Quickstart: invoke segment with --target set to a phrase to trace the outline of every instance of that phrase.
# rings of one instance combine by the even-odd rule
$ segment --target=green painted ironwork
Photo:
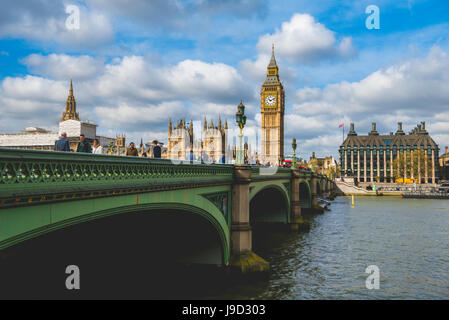
[[[0,207],[16,202],[32,202],[40,197],[61,199],[65,193],[78,197],[77,193],[97,196],[97,191],[106,190],[121,192],[160,190],[172,190],[189,187],[199,187],[205,185],[230,184],[233,179],[233,165],[178,164],[174,164],[169,160],[159,160],[144,158],[86,154],[10,149],[0,148]]]
[[[202,196],[204,197],[213,203],[220,211],[224,216],[227,221],[228,219],[229,197],[229,193],[227,192],[220,192],[216,193],[204,194]]]

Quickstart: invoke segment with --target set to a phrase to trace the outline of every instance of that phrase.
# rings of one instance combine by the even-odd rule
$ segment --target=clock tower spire
[[[261,156],[263,163],[267,163],[281,165],[284,158],[284,123],[285,101],[285,94],[284,89],[279,77],[279,69],[276,61],[273,42],[272,49],[272,53],[270,61],[267,68],[267,75],[261,90],[261,125],[262,131],[261,152]]]

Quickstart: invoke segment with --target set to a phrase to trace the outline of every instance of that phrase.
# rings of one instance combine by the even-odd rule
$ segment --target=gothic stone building
[[[179,160],[188,160],[192,157],[196,160],[201,158],[210,162],[220,163],[223,156],[225,156],[227,144],[227,135],[228,125],[226,120],[223,126],[221,118],[219,118],[217,127],[213,125],[213,120],[208,126],[206,118],[204,118],[201,138],[199,139],[194,136],[194,130],[192,121],[187,125],[185,119],[177,122],[176,126],[173,126],[171,120],[169,121],[168,130],[168,135],[167,158]]]
[[[398,123],[398,129],[396,133],[391,132],[389,135],[380,135],[376,130],[376,124],[372,123],[372,130],[367,135],[361,136],[355,132],[353,123],[351,123],[350,130],[345,141],[340,147],[341,169],[342,176],[346,177],[351,176],[359,182],[367,182],[372,183],[376,181],[391,183],[395,182],[395,170],[403,172],[405,179],[417,179],[417,183],[435,183],[437,178],[436,174],[438,171],[438,154],[439,150],[438,146],[429,135],[425,127],[425,122],[422,122],[407,135],[402,129],[402,123]],[[431,160],[422,161],[425,163],[413,164],[413,152],[424,150],[424,157]],[[394,164],[399,155],[400,159],[410,160],[401,162],[406,168],[398,168]],[[407,164],[418,168],[418,170],[406,169]],[[424,170],[419,166],[425,166]]]

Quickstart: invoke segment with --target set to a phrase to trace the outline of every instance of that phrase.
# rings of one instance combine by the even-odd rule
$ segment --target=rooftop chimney
[[[348,134],[348,136],[357,136],[357,134],[354,129],[354,123],[350,123],[350,130]]]
[[[396,133],[396,135],[405,135],[405,133],[403,131],[402,126],[402,122],[398,122],[398,129]]]
[[[377,131],[376,130],[376,124],[374,121],[372,124],[372,129],[370,133],[368,134],[371,135],[379,135]]]

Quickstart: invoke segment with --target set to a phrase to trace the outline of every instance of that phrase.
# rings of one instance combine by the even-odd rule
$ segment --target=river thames
[[[270,262],[272,271],[267,279],[248,281],[241,283],[227,280],[222,282],[217,280],[218,276],[207,273],[192,275],[188,283],[182,282],[178,288],[172,288],[177,294],[167,296],[177,298],[224,299],[449,299],[449,200],[407,200],[397,197],[356,197],[355,208],[351,207],[351,197],[338,197],[331,205],[332,210],[320,215],[308,217],[311,227],[309,232],[297,233],[273,232],[262,237],[263,241],[257,241],[255,251]],[[368,274],[364,272],[369,265],[377,265],[380,270],[380,289],[367,290],[365,283]]]
[[[449,299],[449,200],[417,200],[386,197],[356,197],[354,209],[350,197],[338,197],[331,203],[331,210],[320,215],[306,216],[306,220],[310,222],[310,230],[306,232],[294,232],[270,225],[268,230],[254,227],[254,252],[270,262],[271,272],[263,278],[245,277],[241,278],[225,272],[225,268],[163,266],[161,260],[146,244],[129,251],[129,244],[110,244],[111,238],[102,233],[106,245],[93,248],[82,261],[74,254],[83,252],[89,248],[76,242],[70,248],[67,241],[62,245],[51,237],[26,244],[13,250],[3,261],[11,266],[3,272],[2,285],[9,281],[10,285],[0,289],[0,295],[7,298],[20,297],[45,298],[49,297],[74,298],[204,299],[263,299],[284,300],[307,299]],[[79,293],[65,290],[65,267],[70,263],[78,264],[82,272],[82,288]],[[366,289],[366,267],[376,265],[380,271],[380,289]],[[79,240],[79,229],[61,230],[60,234]],[[151,262],[150,266],[139,263],[136,257],[147,257]],[[81,235],[87,238],[88,245],[93,243],[86,227]],[[114,259],[105,261],[102,257],[108,249]],[[48,290],[52,288],[60,288],[55,293]],[[24,261],[14,258],[27,257]],[[102,237],[95,236],[99,243]],[[36,284],[28,286],[33,280]]]

